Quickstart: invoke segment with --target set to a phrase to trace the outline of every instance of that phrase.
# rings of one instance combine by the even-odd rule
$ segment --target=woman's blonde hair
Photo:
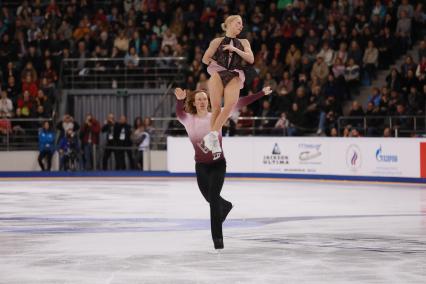
[[[242,20],[241,16],[239,15],[232,15],[228,16],[225,20],[224,23],[221,24],[221,26],[222,30],[226,32],[226,30],[230,23],[237,19],[241,19]]]
[[[185,112],[192,114],[197,114],[197,110],[195,106],[194,107],[195,98],[198,93],[205,93],[208,99],[208,110],[209,112],[211,108],[210,99],[208,94],[205,90],[201,90],[189,91],[188,89],[187,94],[185,101]]]

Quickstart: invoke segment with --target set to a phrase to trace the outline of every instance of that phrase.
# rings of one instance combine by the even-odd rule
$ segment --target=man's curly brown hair
[[[193,90],[195,91],[185,90],[187,91],[187,95],[185,101],[185,111],[188,113],[193,114],[197,114],[197,111],[195,106],[194,105],[195,98],[196,94],[200,93],[204,93],[207,95],[208,101],[208,111],[212,110],[211,109],[211,106],[209,94],[204,90]]]

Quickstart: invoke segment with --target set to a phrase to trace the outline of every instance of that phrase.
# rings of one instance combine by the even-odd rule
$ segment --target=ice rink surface
[[[14,284],[29,283],[245,283],[426,283],[426,185],[376,183],[230,179],[226,180],[222,196],[235,204],[224,225],[225,249],[219,254],[215,254],[211,240],[208,205],[202,197],[193,178],[121,178],[76,179],[0,181],[0,283]]]

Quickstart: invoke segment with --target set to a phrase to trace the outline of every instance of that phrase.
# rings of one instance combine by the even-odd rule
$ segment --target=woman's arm
[[[222,38],[216,38],[211,41],[209,46],[207,50],[206,50],[202,59],[202,62],[207,65],[209,65],[210,64],[212,60],[212,56],[214,55],[222,40]]]
[[[235,52],[247,62],[247,63],[252,64],[254,63],[254,57],[249,41],[245,39],[242,39],[240,40],[244,48],[244,51],[241,50],[229,44],[224,46],[223,50],[228,50],[232,52]]]

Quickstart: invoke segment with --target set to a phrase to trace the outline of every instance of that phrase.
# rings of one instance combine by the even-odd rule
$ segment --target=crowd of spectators
[[[265,128],[278,128],[267,133],[283,133],[287,135],[302,135],[313,130],[317,134],[335,135],[337,118],[342,115],[342,102],[350,100],[357,100],[359,84],[370,85],[378,70],[386,70],[418,40],[424,36],[425,14],[422,1],[396,0],[334,0],[315,1],[305,0],[252,1],[233,1],[221,0],[187,1],[141,0],[107,1],[75,0],[59,2],[52,0],[47,3],[23,1],[16,9],[3,4],[0,15],[0,59],[2,87],[1,116],[18,117],[45,117],[51,115],[52,106],[55,102],[54,88],[57,83],[60,65],[64,58],[77,58],[82,71],[87,64],[86,59],[104,57],[120,59],[127,68],[133,68],[139,64],[138,57],[184,56],[188,59],[189,67],[184,88],[205,88],[207,76],[201,58],[210,40],[222,33],[220,25],[229,14],[238,14],[243,17],[245,28],[241,37],[247,38],[251,43],[255,56],[254,68],[248,68],[243,95],[261,90],[264,85],[270,85],[275,93],[268,98],[269,103],[259,102],[242,111],[242,116],[249,114],[274,116],[277,121],[257,122]],[[365,110],[352,110],[351,115],[371,112],[389,115],[402,114],[424,114],[422,107],[412,108],[420,101],[424,90],[425,59],[422,52],[419,62],[409,62],[391,72],[386,88],[378,87],[370,106]],[[378,125],[369,134],[378,136],[385,125]],[[100,62],[92,66],[100,70],[107,67]],[[234,121],[237,131],[245,122]]]

